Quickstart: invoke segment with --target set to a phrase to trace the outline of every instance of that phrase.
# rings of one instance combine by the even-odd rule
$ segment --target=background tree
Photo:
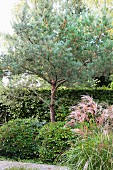
[[[111,49],[113,45],[112,41],[109,37],[107,30],[112,27],[107,21],[106,17],[102,17],[98,18],[88,12],[78,14],[74,13],[71,8],[67,13],[67,7],[65,8],[64,4],[59,4],[59,8],[54,8],[55,1],[46,0],[36,2],[34,6],[31,6],[26,3],[22,6],[22,10],[19,11],[19,15],[13,23],[14,35],[6,35],[8,46],[7,54],[3,58],[3,62],[4,66],[9,68],[16,73],[21,72],[29,71],[29,72],[37,75],[48,82],[51,86],[50,107],[50,118],[53,123],[55,120],[55,94],[59,86],[63,84],[68,85],[75,83],[76,84],[85,84],[97,75],[108,74],[111,72],[112,60],[112,54]],[[100,69],[100,65],[103,67]]]

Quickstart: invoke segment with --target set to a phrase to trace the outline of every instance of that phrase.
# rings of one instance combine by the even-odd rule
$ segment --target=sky
[[[12,17],[12,15],[11,10],[16,2],[18,2],[18,0],[0,0],[0,32],[7,33],[12,33],[11,23]]]

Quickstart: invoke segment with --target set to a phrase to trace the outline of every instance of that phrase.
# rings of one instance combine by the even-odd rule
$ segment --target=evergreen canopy
[[[109,75],[113,70],[113,54],[112,50],[113,46],[113,41],[110,36],[109,31],[112,27],[105,15],[101,16],[92,14],[88,11],[83,11],[78,14],[73,8],[68,8],[68,2],[59,4],[59,6],[55,7],[55,2],[50,0],[40,1],[31,6],[26,3],[24,5],[15,21],[13,23],[14,35],[5,35],[8,42],[8,49],[7,54],[3,59],[4,66],[9,68],[17,73],[20,72],[24,72],[27,70],[34,74],[35,74],[47,81],[51,86],[51,93],[50,112],[55,116],[54,109],[55,93],[57,89],[61,84],[65,83],[68,85],[73,83],[77,84],[81,83],[86,84],[92,79],[98,76]],[[55,117],[50,120],[54,121]]]

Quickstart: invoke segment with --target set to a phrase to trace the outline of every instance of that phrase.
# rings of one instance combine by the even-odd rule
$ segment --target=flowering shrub
[[[77,123],[87,123],[88,125],[95,124],[97,126],[106,125],[106,128],[109,123],[110,123],[111,127],[113,124],[112,125],[113,120],[112,122],[113,116],[113,106],[109,106],[106,104],[105,103],[101,104],[97,104],[93,99],[93,98],[87,95],[83,95],[81,98],[81,102],[79,103],[75,106],[71,107],[72,110],[70,114],[67,118],[68,121],[65,126],[70,126],[74,127]]]

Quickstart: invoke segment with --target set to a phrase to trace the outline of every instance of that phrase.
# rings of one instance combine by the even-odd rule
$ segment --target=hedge
[[[4,94],[1,95],[7,95],[6,100],[3,101],[4,103],[0,105],[0,109],[4,111],[4,114],[8,113],[8,120],[12,119],[21,118],[37,117],[39,120],[40,121],[44,121],[48,122],[50,121],[49,110],[50,90],[45,89],[37,90],[32,90],[24,88],[22,89],[10,89],[10,91],[6,91]],[[93,97],[94,99],[95,100],[99,102],[104,102],[102,101],[109,103],[110,105],[113,104],[113,90],[101,90],[103,89],[95,90],[86,90],[66,89],[60,89],[57,91],[56,98],[56,120],[59,121],[64,121],[65,117],[69,114],[69,110],[70,106],[76,105],[80,100],[81,99],[81,95],[89,95]],[[2,106],[6,106],[5,109],[1,109],[4,107]],[[43,99],[44,100],[46,101],[44,103]]]
[[[33,159],[42,163],[52,163],[56,164],[64,152],[71,147],[71,145],[77,137],[78,136],[74,135],[70,128],[64,128],[64,126],[65,122],[60,122],[50,123],[46,124],[38,122],[37,119],[33,119],[29,118],[30,119],[18,119],[12,120],[0,127],[0,155],[8,158],[12,158],[16,160],[25,159]]]

